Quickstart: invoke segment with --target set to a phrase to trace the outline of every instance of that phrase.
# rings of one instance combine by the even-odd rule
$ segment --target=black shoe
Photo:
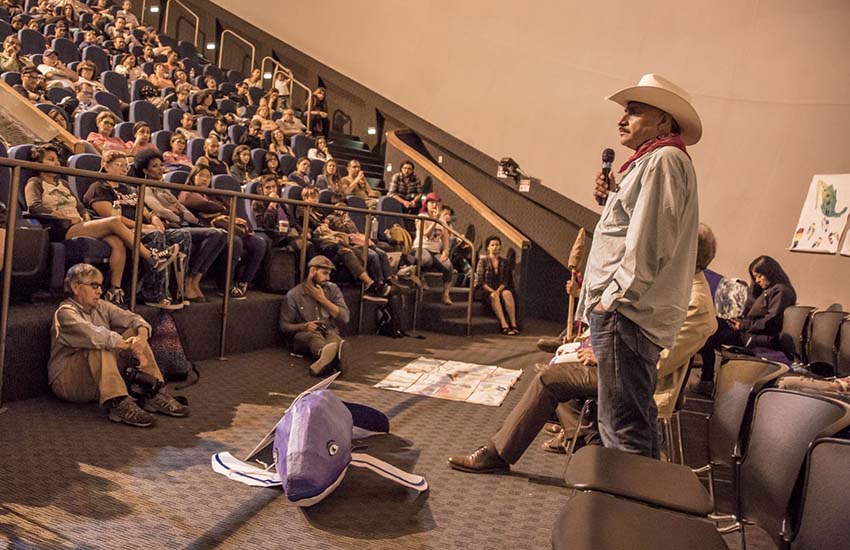
[[[151,427],[155,422],[155,418],[149,413],[143,410],[132,397],[126,395],[122,400],[110,407],[108,416],[109,420],[117,423],[121,423],[136,427]]]
[[[461,455],[449,457],[448,461],[451,468],[470,473],[508,473],[510,470],[510,465],[501,458],[496,451],[488,446],[482,446],[470,455]]]

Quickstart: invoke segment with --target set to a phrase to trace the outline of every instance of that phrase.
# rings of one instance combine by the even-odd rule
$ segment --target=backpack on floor
[[[194,370],[198,374],[197,369],[186,357],[177,326],[172,315],[167,311],[160,311],[152,329],[152,333],[149,339],[149,344],[162,374],[166,381],[186,381],[190,371]]]
[[[387,231],[387,236],[390,243],[399,247],[402,254],[407,254],[411,253],[413,240],[409,232],[398,224],[393,224]]]
[[[269,249],[265,262],[266,290],[275,293],[284,293],[296,286],[298,279],[299,257],[293,249],[289,247],[273,247]]]
[[[395,309],[392,304],[396,300],[396,296],[390,296],[386,304],[378,307],[377,314],[377,327],[376,334],[393,338],[400,338],[404,336],[404,332],[401,329],[400,321],[395,313]]]

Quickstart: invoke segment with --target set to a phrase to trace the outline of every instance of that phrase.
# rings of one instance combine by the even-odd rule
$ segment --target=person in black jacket
[[[751,348],[761,347],[781,350],[779,336],[782,328],[784,311],[788,307],[796,303],[796,292],[787,275],[777,261],[771,257],[762,255],[753,260],[749,267],[751,282],[748,292],[748,297],[741,318],[728,320],[718,319],[718,331],[709,338],[700,353],[703,359],[701,383],[694,389],[700,393],[711,393],[713,387],[715,351],[723,345],[733,345]]]

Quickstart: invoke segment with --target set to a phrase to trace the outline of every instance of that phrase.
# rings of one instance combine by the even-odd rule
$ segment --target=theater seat
[[[129,119],[132,122],[136,122],[143,121],[148,123],[153,133],[162,129],[161,114],[154,105],[147,101],[142,100],[140,101],[134,101],[130,104]]]

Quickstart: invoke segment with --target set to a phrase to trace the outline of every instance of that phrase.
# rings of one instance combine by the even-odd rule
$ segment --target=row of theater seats
[[[20,225],[30,230],[30,235],[24,239],[38,238],[40,245],[16,247],[16,254],[20,253],[19,265],[34,267],[18,270],[19,276],[36,275],[36,266],[41,266],[40,271],[49,271],[49,285],[52,289],[61,287],[64,270],[75,263],[84,262],[96,265],[107,264],[111,249],[103,241],[87,237],[81,237],[65,240],[63,231],[56,229],[49,231],[54,226],[49,217],[32,216],[27,213],[24,195],[25,184],[35,173],[27,169],[22,170],[18,197],[16,201],[9,197],[11,174],[7,167],[0,170],[0,200],[8,200],[7,206],[18,208]],[[257,194],[257,182],[244,186],[238,181],[229,175],[216,175],[212,181],[212,188]],[[68,167],[97,172],[101,166],[101,156],[94,154],[85,153],[73,155],[69,160]],[[71,176],[66,179],[72,191],[80,202],[95,178]],[[403,219],[391,216],[380,217],[375,220],[378,238],[385,239],[385,231],[395,224],[403,225]],[[237,199],[237,211],[239,216],[247,220],[252,227],[256,226],[249,198]],[[29,160],[32,144],[13,146],[8,152],[8,157],[20,160]],[[382,196],[377,205],[377,211],[397,213],[401,212],[400,203]],[[301,201],[302,187],[295,185],[286,185],[282,191],[282,198]],[[178,170],[165,175],[164,182],[184,184],[189,171]],[[361,232],[365,230],[365,213],[352,213],[351,217]],[[349,206],[366,209],[366,205],[362,198],[350,195],[347,199]],[[330,204],[333,193],[323,189],[320,193],[320,204]],[[288,210],[291,219],[295,218],[295,208],[291,204]],[[0,143],[0,156],[7,156],[5,149]],[[46,240],[49,235],[49,248]]]
[[[816,374],[843,377],[850,376],[850,319],[847,312],[841,310],[841,306],[837,304],[832,309],[818,310],[810,306],[791,306],[784,311],[783,324],[780,339],[796,363],[805,365]]]
[[[777,379],[788,372],[787,366],[762,359],[738,357],[728,361],[718,370],[717,391],[707,426],[709,465],[696,470],[680,464],[667,463],[596,446],[585,447],[575,454],[565,470],[565,482],[574,492],[557,520],[552,537],[553,548],[578,550],[637,549],[724,549],[728,547],[716,528],[723,523],[725,533],[740,529],[742,548],[746,548],[744,525],[759,525],[779,548],[802,550],[850,547],[850,531],[845,512],[846,495],[850,492],[850,478],[845,474],[850,466],[850,440],[834,438],[850,426],[850,403],[828,396],[769,388]],[[720,466],[732,469],[733,513],[720,515],[716,509],[713,473]],[[705,488],[696,473],[709,471],[709,491]]]

